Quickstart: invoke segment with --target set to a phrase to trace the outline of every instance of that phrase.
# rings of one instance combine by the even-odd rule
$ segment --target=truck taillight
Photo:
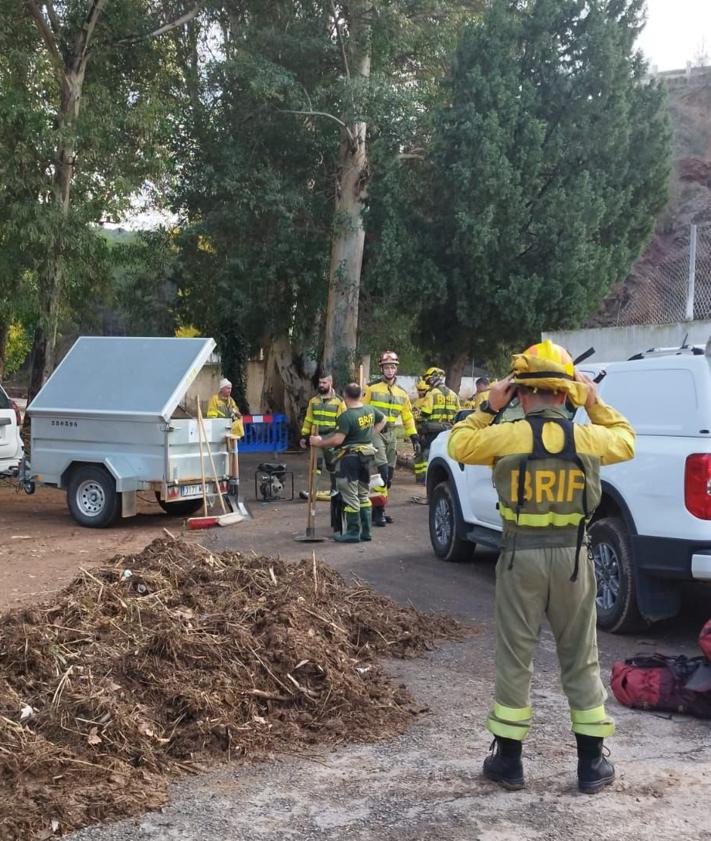
[[[22,428],[22,419],[20,409],[18,405],[14,400],[10,400],[10,407],[15,411],[16,419],[18,427]]]
[[[685,465],[685,478],[684,482],[685,498],[685,504],[688,511],[696,517],[707,520],[711,519],[711,452],[702,454],[693,454],[687,457]]]

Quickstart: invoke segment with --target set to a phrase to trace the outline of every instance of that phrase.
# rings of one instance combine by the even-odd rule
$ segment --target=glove
[[[416,435],[411,435],[410,438],[413,448],[414,454],[416,457],[420,455],[422,451],[422,446],[419,437]]]

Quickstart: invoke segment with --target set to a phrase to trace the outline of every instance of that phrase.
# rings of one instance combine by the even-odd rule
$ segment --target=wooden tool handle
[[[202,492],[204,516],[208,516],[207,496],[204,463],[204,458],[202,436],[202,429],[199,419],[198,421],[198,434],[200,458],[200,465],[202,484]],[[196,396],[197,414],[199,418],[201,412],[199,395],[197,398]]]
[[[207,439],[206,431],[203,423],[203,419],[201,409],[198,402],[198,418],[204,439],[205,439],[205,444],[212,470],[216,490],[222,510],[224,514],[228,513],[221,490],[216,469],[209,442]]]
[[[317,458],[316,453],[316,448],[310,445],[309,458],[309,499],[307,523],[307,533],[312,534],[315,527],[315,521],[316,491],[315,482],[316,462]],[[318,424],[312,424],[312,435],[318,435]]]

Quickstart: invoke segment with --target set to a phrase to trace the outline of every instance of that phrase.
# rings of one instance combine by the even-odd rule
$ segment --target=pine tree
[[[537,339],[541,330],[579,326],[613,283],[623,279],[651,235],[655,218],[665,205],[670,167],[670,133],[662,88],[646,76],[646,67],[633,45],[642,24],[644,0],[493,0],[483,19],[463,32],[444,87],[446,103],[436,111],[431,168],[424,195],[418,196],[415,228],[422,247],[422,262],[438,269],[432,281],[432,270],[417,333],[446,363],[473,357],[484,359],[498,343],[518,344]]]

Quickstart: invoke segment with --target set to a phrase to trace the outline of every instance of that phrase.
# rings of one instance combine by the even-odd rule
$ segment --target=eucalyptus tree
[[[21,136],[25,158],[13,153],[8,164],[22,163],[13,184],[13,222],[30,217],[28,253],[36,281],[38,320],[33,343],[33,366],[30,394],[34,394],[54,367],[57,329],[69,287],[79,274],[87,278],[101,274],[105,246],[88,225],[108,219],[126,208],[129,197],[150,178],[158,175],[163,165],[170,128],[167,74],[176,73],[169,39],[160,36],[190,23],[200,7],[149,0],[1,0],[3,24],[0,78],[11,87],[5,89],[2,132],[14,127]],[[22,43],[25,55],[20,61],[14,45]]]

